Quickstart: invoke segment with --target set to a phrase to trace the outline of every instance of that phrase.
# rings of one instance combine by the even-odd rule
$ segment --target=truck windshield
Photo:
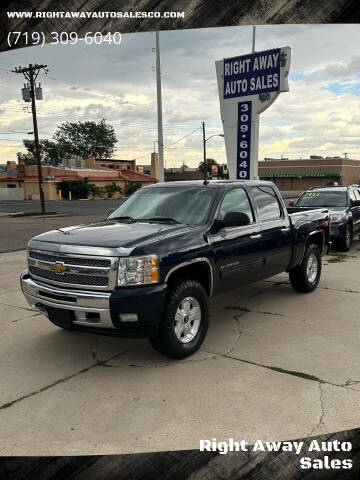
[[[296,203],[297,207],[347,207],[347,196],[346,191],[309,191],[304,193],[303,193]]]
[[[136,192],[110,215],[107,219],[126,218],[131,218],[132,221],[166,222],[171,223],[178,223],[192,225],[200,225],[204,223],[208,216],[216,194],[216,190],[211,188],[169,187],[159,187],[153,188],[149,188],[141,189]]]

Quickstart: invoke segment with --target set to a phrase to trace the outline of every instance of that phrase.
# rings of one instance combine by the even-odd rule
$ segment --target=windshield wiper
[[[143,222],[141,221],[147,222],[160,223],[164,223],[181,224],[176,219],[169,217],[152,217],[148,218],[140,218],[135,220],[138,222]]]
[[[116,217],[108,218],[108,220],[127,221],[129,223],[134,223],[136,220],[130,216],[118,216],[120,217]]]

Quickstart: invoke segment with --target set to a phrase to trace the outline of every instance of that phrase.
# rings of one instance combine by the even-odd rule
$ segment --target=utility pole
[[[256,26],[253,26],[252,33],[252,53],[256,52],[255,51],[255,47],[256,31]]]
[[[35,154],[37,165],[38,175],[39,191],[40,195],[41,209],[42,213],[45,213],[45,204],[43,188],[42,181],[43,183],[42,175],[40,153],[38,130],[36,112],[35,87],[35,82],[38,75],[41,69],[46,69],[47,65],[36,65],[29,64],[29,67],[19,67],[11,71],[14,73],[23,74],[25,78],[29,81],[30,87],[30,93],[32,108],[33,123],[34,133],[34,138]]]
[[[203,136],[203,159],[204,177],[204,183],[205,185],[208,183],[207,176],[207,168],[206,151],[206,147],[205,128],[205,123],[203,120],[202,124]]]
[[[156,31],[156,66],[157,88],[157,105],[158,127],[158,158],[159,166],[158,170],[159,178],[159,182],[164,182],[164,169],[163,134],[162,111],[162,105],[161,82],[161,77],[160,54],[160,50],[159,33],[160,32]]]

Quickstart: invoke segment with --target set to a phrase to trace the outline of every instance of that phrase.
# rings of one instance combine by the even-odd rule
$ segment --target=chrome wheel
[[[174,331],[177,338],[181,343],[187,343],[193,340],[198,332],[200,327],[201,319],[201,308],[199,302],[193,297],[185,297],[181,302],[175,314]]]
[[[306,267],[308,281],[313,284],[316,280],[318,272],[318,261],[316,255],[313,253],[311,253],[308,258],[307,267],[307,269]]]

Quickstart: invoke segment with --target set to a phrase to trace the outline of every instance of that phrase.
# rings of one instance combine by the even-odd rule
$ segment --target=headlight
[[[330,221],[333,223],[337,223],[341,221],[342,217],[341,215],[337,214],[331,214],[330,217]]]
[[[159,281],[158,257],[155,255],[150,255],[146,256],[138,256],[122,258],[119,259],[118,280],[118,286],[128,286],[155,283]]]

